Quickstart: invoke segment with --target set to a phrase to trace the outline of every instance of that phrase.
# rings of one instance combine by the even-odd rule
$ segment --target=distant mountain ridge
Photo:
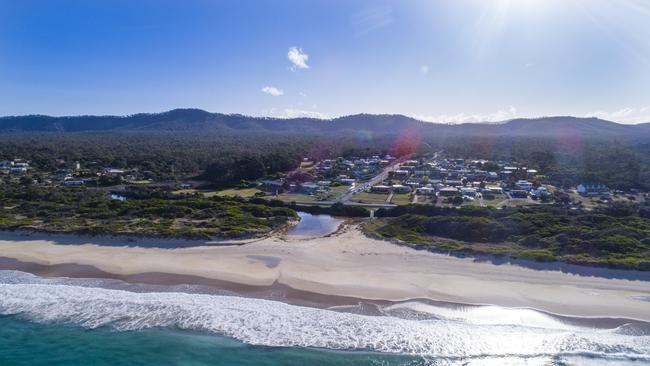
[[[311,118],[293,118],[289,119],[212,113],[198,109],[175,109],[167,112],[149,114],[143,113],[126,116],[86,116],[56,117],[37,115],[0,117],[0,133],[35,133],[54,132],[67,133],[90,132],[154,132],[240,134],[280,133],[289,134],[319,134],[332,135],[365,132],[363,133],[384,134],[417,133],[426,136],[434,135],[442,137],[483,136],[556,136],[571,135],[598,138],[650,139],[650,123],[631,125],[621,124],[596,118],[560,117],[547,117],[531,119],[515,119],[500,123],[474,123],[452,124],[426,122],[402,115],[382,115],[360,114],[347,116],[326,120]]]

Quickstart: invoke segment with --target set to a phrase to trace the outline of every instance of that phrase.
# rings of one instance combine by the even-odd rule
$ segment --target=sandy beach
[[[25,269],[25,263],[33,263],[41,268],[56,267],[52,275],[80,277],[93,275],[82,268],[93,268],[106,273],[133,278],[183,276],[255,287],[282,285],[295,290],[324,295],[395,301],[418,298],[469,304],[491,304],[509,307],[529,307],[557,314],[573,316],[626,318],[650,321],[650,280],[640,272],[637,280],[631,271],[627,279],[573,274],[555,270],[538,270],[512,264],[496,264],[422,251],[366,237],[355,227],[348,227],[335,235],[319,238],[302,239],[277,236],[240,245],[208,246],[172,249],[107,246],[95,245],[92,238],[77,237],[73,244],[60,245],[57,237],[14,237],[5,234],[0,241],[0,257],[8,258],[0,264],[1,269]],[[604,274],[615,273],[602,270]]]

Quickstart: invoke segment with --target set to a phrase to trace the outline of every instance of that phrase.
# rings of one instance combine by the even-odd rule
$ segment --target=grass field
[[[203,196],[209,197],[217,195],[221,197],[228,196],[249,197],[253,197],[257,193],[262,192],[256,188],[246,188],[244,189],[229,189],[213,192],[206,192]]]
[[[391,203],[399,205],[403,205],[410,204],[412,201],[412,196],[409,194],[393,194],[391,201]]]
[[[321,195],[321,197],[325,200],[334,200],[338,198],[348,191],[350,187],[346,185],[340,185],[342,186],[338,186],[330,187],[329,191],[325,194]]]
[[[387,198],[388,198],[388,194],[373,193],[365,192],[360,192],[362,193],[358,193],[351,198],[351,201],[363,203],[385,203]]]
[[[143,180],[135,180],[127,181],[128,184],[141,185],[149,184],[153,182],[152,181],[147,179]]]
[[[173,194],[193,194],[197,192],[199,192],[195,189],[179,189],[181,190],[177,190],[173,191]]]
[[[248,188],[246,189],[229,189],[218,191],[211,191],[192,189],[183,189],[177,190],[172,193],[177,194],[188,194],[201,193],[205,197],[212,197],[216,196],[223,197],[246,197],[244,198],[253,197],[257,193],[262,191],[256,188]]]
[[[300,201],[314,201],[318,198],[316,196],[312,196],[300,194],[290,194],[284,193],[286,194],[281,194],[276,196],[272,195],[271,196],[267,196],[264,198],[271,199],[275,199],[280,200],[285,202]]]

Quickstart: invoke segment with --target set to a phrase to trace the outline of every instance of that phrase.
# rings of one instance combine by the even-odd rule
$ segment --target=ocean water
[[[99,280],[43,278],[16,271],[0,271],[0,365],[379,365],[637,365],[650,363],[650,329],[647,324],[634,323],[596,328],[581,323],[571,322],[529,309],[510,309],[493,306],[459,308],[443,307],[415,301],[390,305],[380,309],[380,315],[362,315],[345,308],[325,309],[297,306],[275,301],[199,293],[178,292],[174,289],[152,292],[140,287]]]

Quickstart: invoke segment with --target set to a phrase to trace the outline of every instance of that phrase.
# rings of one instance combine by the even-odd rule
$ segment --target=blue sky
[[[157,112],[182,107],[194,107],[216,112],[285,117],[305,115],[325,118],[357,113],[398,113],[441,122],[489,121],[552,115],[596,116],[625,123],[650,122],[650,1],[626,0],[484,0],[364,1],[358,0],[296,1],[198,1],[117,1],[60,1],[0,0],[0,115],[40,114],[63,115]]]

